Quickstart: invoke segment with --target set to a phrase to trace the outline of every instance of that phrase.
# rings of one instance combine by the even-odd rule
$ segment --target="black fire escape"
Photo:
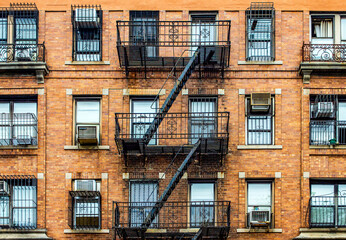
[[[149,205],[142,222],[135,224],[131,223],[131,206],[114,203],[114,228],[120,238],[137,238],[168,237],[187,238],[196,240],[203,237],[223,239],[227,237],[230,224],[230,202],[213,202],[198,208],[204,213],[213,211],[213,221],[193,223],[185,219],[187,228],[198,229],[193,231],[179,231],[179,224],[172,227],[165,218],[170,218],[174,211],[182,217],[189,214],[186,211],[197,204],[189,202],[182,204],[167,201],[188,168],[197,156],[204,155],[212,155],[221,160],[228,152],[228,130],[229,112],[174,113],[168,112],[190,77],[196,69],[200,70],[206,67],[216,69],[221,72],[228,66],[230,45],[229,39],[230,21],[197,22],[189,21],[118,21],[118,51],[119,59],[127,74],[133,69],[141,69],[145,71],[150,68],[170,68],[174,71],[181,67],[180,74],[167,98],[155,114],[121,113],[115,113],[116,129],[115,140],[120,154],[123,154],[125,159],[132,154],[152,155],[166,153],[171,153],[175,157],[179,155],[184,155],[184,159],[161,196],[156,202]],[[153,228],[171,228],[164,233],[160,231],[147,231]],[[159,141],[165,145],[152,144],[152,140]],[[191,125],[197,126],[198,130],[192,130]],[[129,41],[124,40],[125,35],[129,36]],[[172,213],[167,215],[167,210]],[[147,119],[141,122],[140,119]]]

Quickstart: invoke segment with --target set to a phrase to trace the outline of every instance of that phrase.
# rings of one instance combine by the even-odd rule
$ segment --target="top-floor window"
[[[158,56],[158,43],[159,29],[157,23],[159,19],[159,11],[131,11],[130,14],[131,25],[130,34],[130,42],[134,45],[139,45],[137,46],[145,45],[145,48],[141,49],[141,53],[146,57],[153,58]],[[138,51],[134,48],[130,49],[135,51],[130,53],[137,54],[133,56],[138,56]],[[136,58],[139,59],[141,58]]]
[[[275,61],[275,30],[274,25],[275,15],[275,11],[273,3],[261,3],[257,2],[255,3],[251,3],[251,6],[247,9],[246,14],[246,61]]]
[[[312,95],[310,99],[310,145],[325,145],[346,144],[346,95]]]
[[[0,11],[0,61],[33,61],[37,59],[40,50],[37,45],[38,39],[38,19],[39,13],[37,8],[35,4],[21,4],[11,4],[10,8]]]
[[[73,56],[72,54],[73,61],[102,61],[102,11],[100,6],[85,6],[73,5],[72,8],[72,14],[73,36]]]

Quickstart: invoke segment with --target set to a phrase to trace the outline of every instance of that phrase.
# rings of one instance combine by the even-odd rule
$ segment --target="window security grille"
[[[38,23],[39,13],[35,3],[21,4],[23,3],[12,3],[9,8],[0,9],[0,61],[4,62],[17,61],[44,61],[44,44],[38,44]]]
[[[0,229],[35,229],[37,221],[37,180],[34,176],[18,175],[0,175]]]
[[[246,45],[247,43],[246,52],[246,61],[275,61],[275,23],[274,25],[275,17],[275,11],[273,3],[255,2],[256,3],[251,3],[250,7],[246,11]]]
[[[96,6],[92,5],[73,5],[71,8],[72,15],[73,35],[73,61],[102,61],[102,12],[100,4]]]
[[[310,101],[310,145],[325,145],[346,144],[346,96],[340,95],[324,94],[326,95],[315,95],[311,96]]]

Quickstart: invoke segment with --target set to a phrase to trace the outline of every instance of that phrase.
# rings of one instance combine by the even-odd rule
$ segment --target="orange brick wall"
[[[238,61],[245,61],[245,9],[249,6],[250,2],[231,5],[218,0],[214,5],[191,2],[177,8],[179,1],[174,4],[162,1],[160,15],[161,19],[188,20],[188,9],[195,9],[197,5],[207,9],[219,9],[219,19],[232,21],[230,67],[226,70],[225,78],[198,79],[196,74],[186,83],[186,88],[192,91],[198,89],[202,91],[224,89],[225,94],[218,97],[218,111],[230,111],[230,129],[229,152],[222,167],[215,162],[205,160],[200,164],[194,164],[189,170],[188,176],[205,171],[226,173],[224,179],[217,179],[217,200],[231,200],[231,239],[273,239],[287,240],[298,236],[300,227],[306,227],[305,215],[309,196],[309,180],[302,177],[303,172],[310,172],[310,178],[346,178],[345,149],[309,149],[309,94],[330,93],[346,94],[344,87],[345,77],[328,76],[324,77],[312,76],[310,85],[303,85],[302,78],[298,73],[298,68],[301,61],[302,44],[309,41],[309,9],[320,10],[334,6],[336,11],[342,1],[335,1],[327,6],[314,2],[310,6],[294,1],[290,4],[277,1],[275,42],[276,60],[284,63],[277,65],[238,65]],[[39,144],[37,149],[19,149],[1,150],[1,174],[31,174],[44,173],[44,179],[38,179],[38,228],[46,228],[49,236],[55,239],[111,239],[111,234],[65,234],[63,230],[69,228],[67,223],[68,193],[72,188],[72,179],[66,179],[66,173],[72,173],[72,178],[101,179],[102,207],[102,229],[112,229],[112,201],[128,201],[128,192],[129,180],[123,180],[123,173],[146,173],[149,177],[158,179],[159,172],[163,172],[171,160],[171,156],[149,157],[143,167],[140,159],[135,159],[126,167],[123,157],[119,155],[114,141],[115,129],[114,112],[129,112],[129,96],[123,94],[123,89],[159,89],[166,78],[168,72],[150,72],[147,79],[143,79],[143,75],[131,73],[128,80],[119,64],[116,49],[116,20],[127,20],[129,16],[129,9],[143,9],[142,3],[131,1],[118,6],[109,1],[102,1],[103,13],[103,61],[110,61],[110,65],[66,65],[65,61],[72,61],[72,33],[70,1],[65,1],[61,5],[40,1],[38,5],[40,12],[39,42],[45,42],[48,68],[50,72],[45,78],[45,84],[37,84],[35,77],[0,75],[0,95],[13,94],[37,94],[38,89],[44,89],[44,95],[38,95]],[[245,89],[246,94],[257,92],[269,92],[275,95],[275,145],[282,145],[282,149],[274,150],[238,150],[236,146],[245,144],[245,95],[239,95],[239,89]],[[275,179],[275,172],[281,172],[282,177],[274,180],[274,198],[275,228],[281,228],[283,233],[236,233],[236,229],[245,228],[246,188],[246,179],[239,179],[239,172],[245,172],[247,178]],[[73,144],[73,96],[96,95],[102,96],[102,106],[101,137],[102,145],[110,146],[110,150],[64,150],[64,146]],[[187,200],[188,180],[183,179],[172,196],[171,200]],[[175,112],[187,111],[188,95],[180,95],[171,110]],[[174,84],[170,80],[165,87],[167,94],[160,96],[160,104],[164,101]],[[174,173],[170,172],[160,184],[161,193]],[[171,11],[167,12],[161,9],[176,9],[184,11]],[[72,89],[72,95],[66,95],[66,89]],[[109,89],[109,95],[102,95],[104,89]],[[102,173],[108,173],[108,179],[102,179]],[[276,94],[276,89],[281,89],[281,94]],[[6,0],[0,4],[8,5]]]

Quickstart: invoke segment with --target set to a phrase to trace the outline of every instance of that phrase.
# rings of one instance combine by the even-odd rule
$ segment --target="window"
[[[249,227],[254,226],[260,227],[263,226],[269,226],[271,222],[272,208],[273,210],[272,201],[272,181],[247,181],[247,202],[248,224]]]
[[[132,25],[130,32],[130,42],[134,45],[141,46],[145,45],[145,48],[141,49],[141,51],[145,57],[150,58],[154,58],[158,56],[158,42],[159,30],[157,22],[159,19],[159,11],[130,11],[130,17]],[[131,52],[136,55],[135,56],[139,55],[135,53],[136,51]],[[137,48],[132,48],[133,51]],[[138,61],[139,57],[137,59],[133,59]]]
[[[100,186],[100,182],[95,180],[74,180],[73,185],[75,191],[70,191],[69,200],[70,207],[69,208],[69,226],[73,229],[101,229],[101,201]]]
[[[37,126],[37,98],[33,97],[22,97],[24,98],[4,99],[0,99],[0,146],[18,146],[33,145],[37,145],[37,135],[38,131]]]
[[[312,26],[311,29],[312,43],[315,44],[333,44],[333,35],[334,37],[333,30],[333,22],[334,18],[330,16],[328,17],[316,16],[312,16],[311,18],[311,22]]]
[[[246,14],[246,45],[247,43],[246,52],[246,61],[275,61],[275,56],[274,52],[275,46],[274,42],[275,36],[274,24],[275,16],[275,10],[272,3],[261,3],[251,3],[251,7],[247,9]]]
[[[38,39],[38,10],[35,4],[11,4],[10,8],[6,10],[0,12],[0,49],[3,49],[0,52],[0,61],[36,61],[39,56],[39,50],[37,45]]]
[[[130,184],[130,223],[129,225],[132,227],[140,227],[155,204],[158,198],[158,181],[131,181]],[[150,227],[152,228],[156,226],[158,222],[156,218],[152,223]]]
[[[37,181],[35,177],[31,176],[0,176],[0,189],[1,193],[0,198],[0,229],[6,229],[10,228],[21,229],[35,229],[37,221]]]
[[[101,144],[100,137],[100,98],[75,98],[75,109],[76,107],[75,114],[76,114],[75,119],[76,139],[76,143],[83,144]]]
[[[341,18],[341,44],[346,44],[346,18],[345,16]]]
[[[102,61],[102,11],[100,6],[72,6],[73,41],[73,61]]]
[[[325,145],[346,144],[346,96],[342,95],[312,95],[310,98],[310,145]]]
[[[217,29],[215,21],[216,21],[216,12],[190,12],[191,22],[192,20],[191,35],[191,42],[192,48],[190,52],[191,56],[198,46],[202,45],[215,45],[217,40],[216,41],[217,35]],[[206,55],[208,55],[210,50],[214,50],[216,49],[208,48]],[[214,53],[212,60],[215,60],[216,58],[215,54]]]
[[[214,189],[215,189],[214,183],[203,182],[205,183],[199,182],[201,183],[190,183],[190,199],[191,203],[190,212],[190,227],[199,227],[203,224],[213,225],[215,221],[214,211],[215,197]]]
[[[132,116],[131,121],[131,138],[140,139],[141,139],[146,132],[153,120],[156,114],[158,105],[157,101],[153,98],[147,97],[149,98],[135,98],[131,99],[131,110]],[[156,133],[150,141],[149,144],[154,145],[158,144],[157,134]]]
[[[258,99],[263,102],[256,104],[255,101],[255,94],[253,94],[253,97],[246,97],[246,123],[247,133],[246,137],[247,145],[273,145],[274,143],[273,139],[274,135],[274,98],[269,94],[264,93],[263,98],[259,95]]]
[[[346,227],[346,181],[312,181],[311,185],[310,214],[310,227]]]
[[[199,138],[213,138],[217,132],[217,97],[190,97],[189,100],[189,130],[190,136],[189,138],[192,145],[197,142]]]

